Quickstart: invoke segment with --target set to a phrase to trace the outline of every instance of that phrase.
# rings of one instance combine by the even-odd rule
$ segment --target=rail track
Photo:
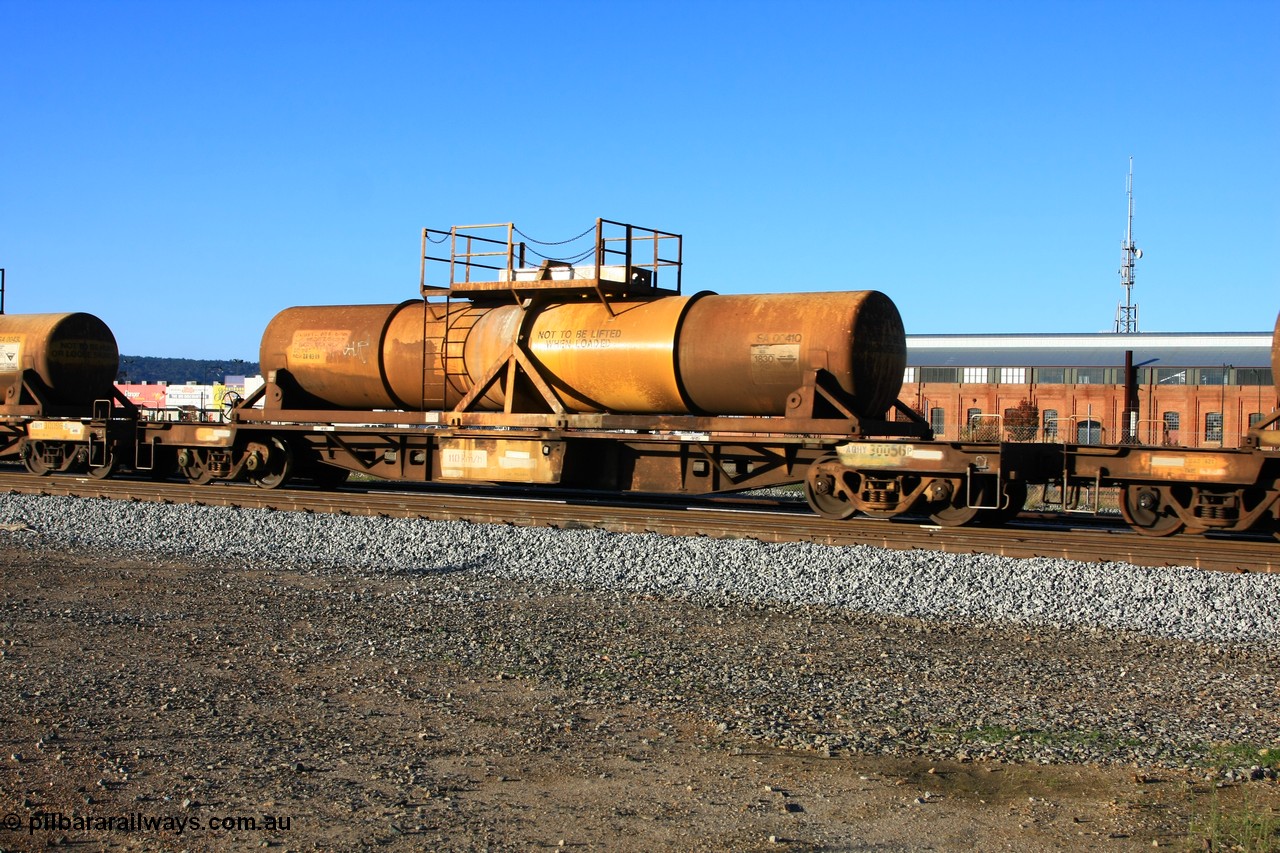
[[[1003,528],[944,528],[929,524],[857,518],[840,523],[765,502],[700,501],[681,503],[633,498],[601,501],[599,496],[551,495],[544,492],[535,497],[506,494],[476,496],[455,491],[390,489],[374,484],[347,487],[340,491],[296,489],[263,490],[247,484],[210,484],[197,487],[186,483],[63,477],[35,478],[25,474],[0,473],[0,492],[329,513],[569,528],[597,528],[617,532],[752,539],[771,542],[811,542],[834,545],[866,545],[901,550],[930,550],[966,554],[990,554],[1018,558],[1051,557],[1091,562],[1122,561],[1145,566],[1192,566],[1210,570],[1242,572],[1280,572],[1280,551],[1272,540],[1201,536],[1189,548],[1187,538],[1153,539],[1138,536],[1122,526],[1066,525],[1026,518]]]

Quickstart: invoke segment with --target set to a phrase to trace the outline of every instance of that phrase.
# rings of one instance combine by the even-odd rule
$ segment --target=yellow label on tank
[[[288,357],[291,364],[322,364],[354,359],[362,363],[367,363],[371,350],[371,342],[367,339],[357,340],[350,330],[303,330],[294,331],[288,351]]]

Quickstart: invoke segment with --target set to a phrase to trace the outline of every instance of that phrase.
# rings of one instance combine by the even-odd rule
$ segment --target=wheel
[[[969,505],[964,481],[952,482],[953,486],[949,503],[930,514],[930,519],[936,524],[946,527],[956,527],[974,524],[988,516],[992,511]],[[990,503],[987,485],[973,484],[972,489],[973,503],[984,505]]]
[[[930,519],[940,526],[949,527],[965,526],[974,523],[983,511],[979,508],[953,504],[930,514]]]
[[[120,464],[117,456],[113,453],[108,456],[107,462],[99,466],[88,466],[87,471],[88,475],[95,479],[107,479],[111,477],[119,470]]]
[[[272,449],[266,461],[266,469],[254,478],[254,482],[259,486],[266,489],[278,488],[289,480],[293,472],[294,460],[292,449],[289,443],[285,440],[277,437],[271,439]]]
[[[1004,490],[1005,502],[1001,509],[990,511],[988,519],[992,524],[1004,524],[1016,518],[1025,506],[1028,495],[1027,484],[1023,481],[1005,481]]]
[[[41,442],[25,441],[22,446],[20,454],[24,466],[29,473],[38,476],[49,476],[52,470],[43,457],[43,446]]]
[[[840,477],[843,467],[836,456],[825,456],[814,462],[810,467],[805,480],[805,494],[810,507],[820,516],[835,520],[849,519],[855,512],[855,507],[849,499],[847,491],[842,488]]]
[[[204,485],[212,482],[215,476],[208,468],[207,461],[199,451],[187,447],[179,451],[177,460],[179,473],[194,485]]]
[[[1184,523],[1173,510],[1166,491],[1160,487],[1145,485],[1129,485],[1122,488],[1121,503],[1121,510],[1124,520],[1139,534],[1155,537],[1168,536],[1183,530]]]

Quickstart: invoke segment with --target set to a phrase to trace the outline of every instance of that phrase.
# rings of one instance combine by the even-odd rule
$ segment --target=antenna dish
[[[1143,256],[1143,251],[1140,249],[1135,249],[1134,255],[1136,259],[1141,259]]]

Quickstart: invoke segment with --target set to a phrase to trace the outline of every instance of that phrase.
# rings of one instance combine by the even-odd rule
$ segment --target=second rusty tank
[[[116,341],[109,327],[92,313],[72,313],[20,314],[0,314],[0,397],[5,407],[41,401],[51,406],[86,407],[95,400],[111,397],[113,382],[119,368],[119,355]],[[28,387],[24,389],[24,371],[28,371]]]
[[[858,416],[880,417],[898,396],[906,361],[905,330],[895,304],[879,291],[748,295],[696,295],[602,301],[571,299],[531,305],[409,301],[395,305],[293,307],[280,313],[270,323],[261,342],[261,365],[264,375],[282,371],[313,406],[342,409],[391,409],[424,410],[450,408],[509,360],[516,348],[558,397],[566,411],[650,414],[782,415],[789,397],[815,368],[827,370],[851,399]],[[493,383],[476,407],[495,411],[507,405],[500,383]]]

